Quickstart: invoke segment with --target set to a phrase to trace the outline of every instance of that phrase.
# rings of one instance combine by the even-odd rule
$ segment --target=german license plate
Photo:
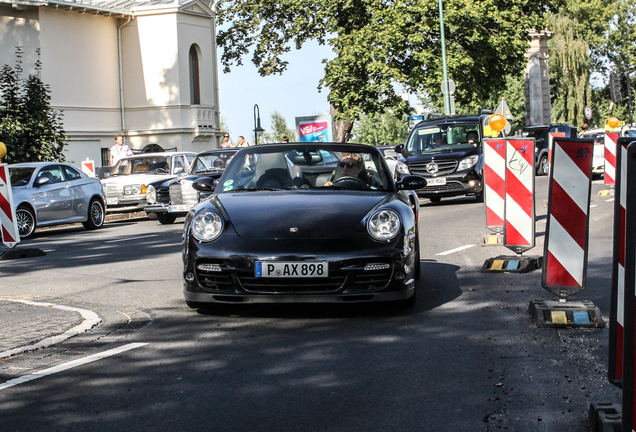
[[[318,262],[314,261],[310,262],[289,262],[269,261],[255,262],[255,277],[297,278],[305,278],[328,277],[328,262],[322,261]]]
[[[119,199],[117,198],[107,198],[106,203],[108,205],[118,205],[119,201]]]
[[[171,205],[169,206],[168,207],[168,212],[185,212],[189,211],[189,206],[183,205]]]
[[[446,178],[444,177],[439,177],[437,178],[427,178],[427,186],[432,185],[446,185]]]

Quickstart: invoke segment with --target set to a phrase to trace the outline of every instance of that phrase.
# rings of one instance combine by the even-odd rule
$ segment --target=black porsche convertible
[[[202,179],[194,182],[193,187],[202,192],[214,190],[212,195],[189,212],[184,223],[183,284],[186,303],[193,308],[204,308],[216,303],[305,303],[309,302],[344,303],[391,301],[408,307],[415,304],[415,282],[420,272],[418,219],[419,207],[415,190],[425,186],[426,180],[421,176],[407,175],[395,183],[380,152],[368,145],[332,143],[291,143],[253,146],[238,151],[219,180]]]

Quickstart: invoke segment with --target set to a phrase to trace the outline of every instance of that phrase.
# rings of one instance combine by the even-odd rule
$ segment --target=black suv
[[[410,132],[405,145],[396,145],[396,152],[401,153],[396,169],[396,177],[399,181],[402,176],[410,174],[420,175],[426,178],[428,186],[415,191],[419,197],[426,198],[435,203],[446,197],[469,195],[475,196],[479,202],[483,202],[483,164],[481,143],[485,128],[489,136],[488,118],[492,111],[481,110],[479,114],[471,116],[451,116],[429,115],[427,119],[418,123]]]
[[[578,133],[575,127],[564,124],[549,124],[551,125],[528,126],[523,128],[520,132],[521,136],[535,138],[535,167],[537,175],[547,175],[549,171],[548,152],[548,133],[564,133],[566,138],[578,138]]]

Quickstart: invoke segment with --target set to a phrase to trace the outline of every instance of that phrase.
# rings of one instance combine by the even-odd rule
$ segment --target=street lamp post
[[[258,145],[258,137],[262,135],[265,130],[261,127],[260,112],[259,106],[256,103],[254,106],[254,129],[255,145]]]
[[[447,64],[446,54],[445,39],[444,19],[443,12],[443,5],[442,0],[438,0],[439,11],[440,17],[441,41],[442,54],[443,66],[443,80],[444,78],[443,87],[445,115],[449,115],[451,113],[450,92],[449,86]]]

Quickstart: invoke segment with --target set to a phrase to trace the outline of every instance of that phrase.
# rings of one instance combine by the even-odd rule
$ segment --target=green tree
[[[30,75],[22,84],[19,75],[20,61],[15,69],[5,64],[0,75],[0,141],[4,142],[7,148],[7,155],[3,162],[10,163],[40,161],[65,161],[63,152],[67,138],[63,129],[61,113],[52,109],[50,105],[50,89],[35,75]]]
[[[593,64],[589,55],[590,46],[584,38],[584,34],[580,31],[581,25],[575,17],[564,14],[560,14],[550,17],[550,29],[554,32],[554,36],[549,43],[550,51],[549,64],[552,100],[552,121],[577,126],[585,123],[584,109],[588,102],[587,97],[591,95],[590,77]]]
[[[232,65],[240,65],[244,56],[252,52],[252,60],[261,75],[279,74],[285,71],[288,63],[281,57],[293,47],[300,49],[307,40],[314,40],[331,46],[335,54],[334,60],[324,60],[325,74],[318,87],[329,89],[328,99],[337,118],[336,139],[340,141],[351,131],[352,123],[363,114],[383,113],[388,108],[398,115],[407,114],[409,105],[395,94],[395,82],[411,93],[426,92],[434,102],[441,97],[439,88],[443,77],[438,4],[433,0],[283,0],[274,1],[256,0],[219,0],[217,7],[220,29],[216,43],[224,50],[221,59],[227,73]],[[474,112],[493,92],[501,90],[505,85],[505,75],[522,71],[527,43],[527,29],[544,27],[543,12],[558,0],[457,0],[444,2],[445,26],[449,76],[456,81],[455,99],[458,106],[465,105]]]
[[[376,146],[381,145],[399,144],[405,142],[408,135],[408,130],[407,119],[405,115],[396,115],[387,109],[383,114],[363,114],[353,127],[353,142]]]
[[[293,128],[288,128],[287,125],[286,120],[277,110],[270,114],[271,132],[265,132],[261,140],[258,141],[267,142],[281,142],[284,135],[288,137],[290,142],[296,142],[296,136],[295,132]]]

